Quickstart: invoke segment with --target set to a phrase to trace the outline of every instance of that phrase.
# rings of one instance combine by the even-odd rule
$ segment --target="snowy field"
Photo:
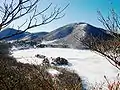
[[[66,67],[76,71],[80,76],[84,82],[89,82],[95,84],[97,82],[99,83],[104,81],[104,76],[105,74],[108,78],[109,79],[114,79],[117,74],[120,73],[117,69],[110,64],[105,58],[95,53],[88,50],[84,50],[70,49],[54,48],[38,48],[40,49],[36,48],[38,49],[32,49],[24,50],[14,51],[13,54],[14,57],[18,59],[16,60],[24,63],[30,63],[39,64],[43,61],[41,60],[40,59],[35,57],[36,54],[39,54],[47,56],[48,58],[53,57],[57,57],[59,56],[67,59],[70,64],[70,65]]]

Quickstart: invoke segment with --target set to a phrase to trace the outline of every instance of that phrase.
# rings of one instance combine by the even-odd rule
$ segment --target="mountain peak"
[[[53,42],[58,44],[60,43],[61,45],[61,43],[65,44],[65,43],[73,47],[74,48],[84,48],[84,46],[80,43],[83,43],[79,40],[76,40],[75,36],[76,38],[76,35],[78,39],[83,38],[89,38],[88,36],[92,35],[93,37],[97,38],[99,37],[105,39],[111,37],[111,35],[106,32],[107,31],[101,28],[98,28],[87,23],[81,22],[79,23],[74,23],[66,25],[55,30],[51,32],[45,36],[44,40],[49,41],[56,40],[58,41]]]

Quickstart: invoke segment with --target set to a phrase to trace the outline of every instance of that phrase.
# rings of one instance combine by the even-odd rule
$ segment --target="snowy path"
[[[109,79],[110,77],[110,79],[115,77],[118,73],[120,73],[117,69],[110,64],[105,58],[95,53],[88,50],[83,50],[69,49],[53,48],[41,48],[37,49],[33,49],[25,50],[14,51],[13,53],[14,57],[16,57],[18,61],[25,63],[29,63],[40,64],[42,60],[39,59],[35,57],[36,54],[40,54],[44,55],[48,57],[58,57],[58,56],[66,58],[71,64],[71,66],[68,66],[69,68],[74,70],[81,76],[83,80],[88,81],[91,83],[99,82],[104,80],[104,75],[108,76]]]

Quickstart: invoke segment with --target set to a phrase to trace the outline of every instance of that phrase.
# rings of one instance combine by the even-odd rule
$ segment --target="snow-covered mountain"
[[[40,32],[36,33],[24,32],[24,33],[16,35],[12,37],[5,39],[9,41],[10,40],[32,40],[39,37],[40,38],[49,33],[47,32]],[[1,38],[5,37],[10,36],[18,32],[21,32],[21,30],[17,30],[12,28],[7,28],[3,30],[0,32],[0,38]]]
[[[0,38],[1,38],[5,37],[10,36],[18,32],[20,32],[22,31],[18,30],[11,28],[7,28],[3,30],[0,32]],[[7,40],[13,40],[20,39],[26,36],[27,35],[31,33],[28,32],[23,33],[18,35],[16,35],[10,38],[5,39]]]
[[[95,38],[100,37],[103,39],[109,38],[111,37],[110,32],[107,31],[101,28],[98,28],[86,23],[72,23],[74,24],[69,24],[59,28],[53,31],[46,35],[45,34],[44,40],[49,41],[57,40],[56,41],[52,43],[66,44],[73,48],[84,48],[84,45],[82,45],[81,41],[77,39],[80,38],[86,38],[90,35],[94,36]]]
[[[30,40],[34,40],[38,38],[40,39],[44,36],[48,34],[48,32],[38,32],[36,33],[31,33],[22,38],[21,40],[25,40],[29,41]]]
[[[44,37],[44,40],[49,41],[55,40],[56,39],[60,39],[65,37],[72,33],[73,29],[74,31],[74,26],[77,24],[75,23],[71,24],[69,24],[59,28],[55,30],[54,30],[48,34]]]
[[[36,42],[43,40],[44,42],[49,41],[50,41],[55,44],[60,44],[60,45],[62,44],[70,46],[68,47],[77,48],[81,48],[79,49],[87,48],[82,44],[81,40],[79,40],[77,39],[84,38],[88,38],[89,35],[91,35],[96,38],[101,37],[102,39],[111,38],[112,36],[110,35],[111,33],[101,28],[98,28],[89,24],[85,23],[71,23],[73,24],[69,24],[59,28],[48,33],[49,32],[44,32],[32,33],[26,32],[12,37],[7,39],[8,40],[25,40],[29,41],[32,40]],[[8,28],[0,32],[0,38],[4,36],[7,36],[15,33],[19,31],[11,28]]]

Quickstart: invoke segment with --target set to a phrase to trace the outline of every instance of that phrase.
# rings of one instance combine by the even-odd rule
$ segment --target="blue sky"
[[[66,3],[70,3],[69,7],[65,10],[66,15],[64,16],[66,17],[64,17],[59,20],[57,20],[47,25],[40,27],[38,28],[42,31],[50,31],[62,26],[70,23],[79,22],[85,22],[98,27],[103,27],[101,23],[99,22],[97,18],[98,18],[97,10],[100,10],[104,16],[107,16],[108,14],[108,12],[111,7],[115,8],[115,9],[119,14],[120,12],[120,0],[43,0],[47,2],[44,3],[47,4],[50,2],[53,2],[54,5],[58,5],[58,6],[62,7],[66,5],[68,4]],[[110,3],[112,2],[113,4],[111,5]]]
[[[64,12],[66,15],[62,18],[58,20],[54,21],[53,22],[48,24],[49,25],[40,26],[40,27],[29,30],[31,32],[48,31],[48,32],[58,28],[64,25],[77,22],[85,22],[98,27],[102,27],[102,24],[98,21],[97,16],[98,18],[97,10],[100,10],[104,16],[107,16],[108,14],[108,12],[111,7],[115,8],[116,12],[120,13],[120,0],[41,0],[41,1],[39,8],[40,10],[45,7],[50,3],[52,2],[53,4],[53,6],[58,5],[58,7],[62,7],[61,8],[65,6],[69,3],[71,4],[69,6]],[[16,26],[21,23],[23,19],[19,21],[16,23],[15,21]],[[110,2],[114,3],[111,6]],[[48,13],[50,12],[52,11],[48,11]],[[25,16],[24,19],[26,18]]]

